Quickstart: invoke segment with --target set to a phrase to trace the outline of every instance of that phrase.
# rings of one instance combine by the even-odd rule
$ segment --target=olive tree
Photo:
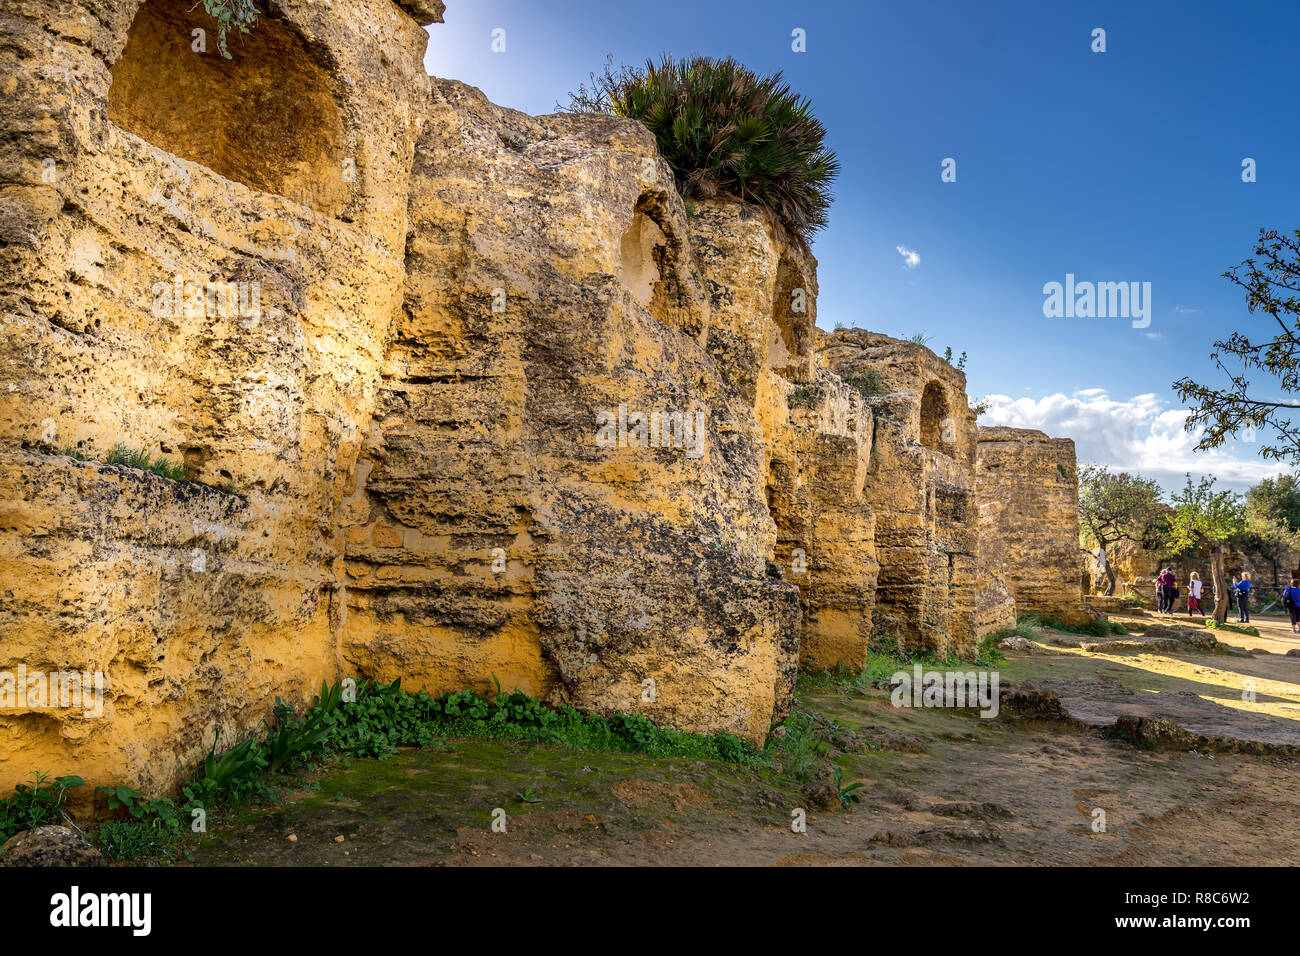
[[[1107,595],[1114,595],[1116,587],[1116,577],[1110,563],[1108,549],[1123,539],[1141,543],[1153,524],[1162,516],[1161,491],[1155,481],[1124,472],[1112,473],[1105,467],[1089,465],[1079,469],[1079,508],[1081,537],[1085,543],[1095,546],[1097,557],[1107,577]]]
[[[1172,496],[1173,513],[1170,518],[1168,547],[1175,551],[1204,550],[1210,557],[1214,602],[1214,619],[1219,625],[1226,621],[1229,598],[1224,556],[1229,542],[1243,533],[1246,525],[1246,510],[1241,496],[1232,491],[1214,491],[1215,478],[1207,476],[1194,484],[1189,473],[1184,489]]]

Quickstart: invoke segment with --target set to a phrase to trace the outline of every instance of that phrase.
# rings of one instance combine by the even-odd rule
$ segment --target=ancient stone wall
[[[855,330],[816,341],[816,259],[763,212],[727,197],[698,203],[689,217],[647,129],[614,117],[528,116],[492,105],[475,89],[423,74],[424,25],[442,15],[437,0],[268,0],[252,31],[220,56],[211,19],[188,0],[0,0],[5,26],[0,212],[0,790],[38,769],[162,792],[193,772],[204,754],[256,731],[276,696],[303,704],[321,681],[352,675],[433,691],[502,686],[599,712],[634,712],[682,729],[731,732],[757,744],[791,707],[797,663],[860,668],[875,630],[938,654],[973,654],[979,635],[1009,619],[1010,592],[978,559],[974,423],[961,373],[921,346]],[[103,715],[33,700],[4,705],[4,677],[21,669],[105,674]],[[170,477],[106,460],[118,444],[169,458],[184,474]]]
[[[648,132],[637,123],[594,117],[530,117],[489,104],[476,89],[436,79],[413,174],[404,314],[387,353],[380,404],[345,510],[349,606],[342,651],[349,670],[439,692],[492,682],[597,711],[637,712],[688,730],[727,730],[757,742],[788,709],[797,660],[799,612],[795,588],[768,571],[775,529],[764,496],[762,437],[752,406],[709,354],[710,302],[688,239],[686,214]],[[748,268],[770,284],[778,271],[770,233],[758,236]]]
[[[1095,615],[1083,604],[1079,573],[1079,531],[1077,473],[1073,440],[1049,437],[1041,431],[1000,427],[980,427],[978,433],[976,469],[979,501],[979,554],[988,567],[1004,581],[1019,611],[1036,611],[1077,627],[1086,623]]]
[[[964,374],[921,345],[858,329],[840,329],[820,341],[820,357],[825,366],[850,385],[871,394],[873,437],[864,493],[875,513],[875,552],[880,566],[874,605],[874,629],[897,640],[902,647],[923,649],[939,655],[974,655],[980,634],[975,608],[982,581],[977,558],[978,514],[975,499],[975,418],[966,398]],[[985,612],[986,622],[997,616]]]
[[[427,34],[392,2],[270,0],[249,38],[232,38],[229,62],[217,50],[214,22],[188,1],[5,0],[0,157],[0,673],[67,671],[103,672],[108,684],[103,716],[41,705],[0,708],[0,789],[39,769],[159,789],[190,772],[216,740],[224,747],[261,723],[275,694],[299,700],[323,678],[338,678],[340,536],[332,516],[342,499],[376,394],[390,326],[401,305],[408,170],[428,81],[420,64]],[[184,463],[190,483],[101,462],[118,442]],[[193,49],[199,28],[207,30],[207,53]]]
[[[874,540],[875,516],[863,490],[871,450],[872,412],[859,393],[816,364],[816,263],[808,252],[789,240],[759,211],[731,199],[699,203],[690,223],[691,246],[702,269],[712,304],[707,347],[721,372],[753,408],[762,434],[762,492],[775,525],[774,558],[785,578],[798,586],[803,616],[799,657],[807,665],[862,667],[871,631],[877,566]]]

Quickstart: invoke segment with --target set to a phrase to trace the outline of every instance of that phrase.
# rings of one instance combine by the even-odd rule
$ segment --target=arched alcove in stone
[[[216,22],[195,0],[147,0],[139,7],[120,58],[111,66],[112,80],[108,98],[108,117],[114,124],[181,158],[202,164],[224,177],[257,190],[287,196],[330,216],[338,216],[345,205],[356,163],[346,154],[342,115],[333,82],[319,57],[287,21],[262,13],[247,34],[235,33],[228,38],[229,60],[218,49]]]
[[[795,382],[813,381],[814,376],[812,359],[815,317],[815,295],[795,262],[786,254],[779,262],[777,272],[773,303],[773,318],[780,336],[780,349],[769,348],[769,360],[775,370]]]
[[[662,323],[696,336],[703,327],[702,295],[691,295],[681,238],[674,232],[667,206],[667,197],[661,193],[644,193],[635,204],[632,221],[620,241],[618,268],[620,281],[634,299]]]
[[[944,421],[949,418],[948,403],[944,389],[937,381],[931,381],[925,386],[922,396],[920,414],[920,441],[925,447],[951,455],[951,442],[944,442]]]

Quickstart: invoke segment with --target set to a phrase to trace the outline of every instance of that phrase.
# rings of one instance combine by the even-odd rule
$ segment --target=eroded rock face
[[[707,348],[720,371],[754,410],[762,435],[762,492],[775,525],[774,559],[787,579],[798,586],[803,616],[799,657],[806,666],[862,668],[871,632],[876,581],[875,514],[863,491],[872,446],[873,416],[862,395],[816,363],[816,262],[807,251],[790,242],[761,212],[733,200],[701,202],[689,224],[692,247],[710,295],[711,311]]]
[[[1088,623],[1096,614],[1083,604],[1079,572],[1079,543],[1078,493],[1074,441],[1051,438],[1041,431],[1002,427],[982,427],[978,429],[977,478],[979,497],[979,554],[988,567],[1006,583],[1018,611],[1037,611],[1076,627]]]
[[[73,671],[104,674],[103,714],[27,701],[0,709],[0,788],[6,789],[38,768],[157,791],[190,774],[216,739],[225,747],[260,724],[276,694],[301,701],[314,684],[339,677],[341,539],[334,520],[373,404],[390,326],[401,305],[408,170],[428,81],[420,63],[427,35],[391,3],[337,0],[331,5],[271,0],[248,38],[232,37],[230,62],[217,51],[214,22],[187,0],[100,2],[6,3],[0,153],[0,652],[0,673]],[[101,462],[118,442],[167,456],[205,486],[52,454],[66,445]],[[325,110],[319,121],[275,91],[286,86]],[[207,29],[207,53],[195,52],[191,28]],[[301,67],[290,81],[271,52]],[[179,115],[185,128],[163,128]]]
[[[978,636],[1009,614],[1009,594],[976,558],[975,430],[960,373],[923,347],[864,332],[835,333],[816,349],[816,260],[761,212],[729,198],[702,202],[688,217],[650,133],[637,123],[602,117],[528,116],[494,106],[469,86],[424,76],[422,23],[441,19],[439,0],[269,0],[250,37],[231,37],[232,61],[220,57],[211,20],[189,1],[14,3],[6,6],[0,193],[0,676],[20,672],[103,675],[103,698],[53,706],[43,697],[0,707],[0,791],[40,769],[161,793],[188,777],[214,742],[221,750],[259,728],[275,696],[303,704],[319,683],[349,674],[437,692],[500,685],[597,712],[634,712],[682,729],[731,732],[757,744],[791,707],[797,661],[861,668],[874,629],[938,654],[973,654]],[[118,442],[165,456],[185,468],[184,481],[104,460]]]
[[[689,243],[686,215],[648,132],[640,124],[599,117],[531,117],[494,106],[464,84],[436,79],[413,169],[404,314],[387,353],[379,407],[344,508],[349,609],[342,650],[350,670],[438,692],[469,686],[489,689],[493,673],[503,685],[599,712],[641,713],[678,728],[730,731],[756,743],[788,708],[797,658],[799,614],[796,589],[768,571],[774,528],[764,497],[763,440],[752,406],[707,351],[711,304]],[[759,269],[771,251],[758,242]],[[642,415],[652,434],[637,434]]]
[[[921,345],[858,329],[840,329],[820,341],[821,359],[826,367],[848,383],[873,393],[874,436],[865,494],[875,513],[875,548],[879,566],[873,628],[896,639],[903,648],[921,648],[939,655],[974,656],[978,643],[977,596],[981,585],[977,555],[977,510],[975,500],[975,421],[966,398],[964,374]]]

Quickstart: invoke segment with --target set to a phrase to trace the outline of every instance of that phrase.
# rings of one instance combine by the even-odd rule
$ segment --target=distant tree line
[[[1271,565],[1274,586],[1286,584],[1280,579],[1292,570],[1281,566],[1287,555],[1300,553],[1300,484],[1294,474],[1265,479],[1243,494],[1215,488],[1216,478],[1204,477],[1195,483],[1189,474],[1185,486],[1166,501],[1158,485],[1150,479],[1098,466],[1085,466],[1079,470],[1080,545],[1097,559],[1107,579],[1107,595],[1116,593],[1117,579],[1111,562],[1114,546],[1124,540],[1173,559],[1200,556],[1209,560],[1216,621],[1224,622],[1229,604],[1225,560],[1228,551],[1238,551],[1259,557]]]

